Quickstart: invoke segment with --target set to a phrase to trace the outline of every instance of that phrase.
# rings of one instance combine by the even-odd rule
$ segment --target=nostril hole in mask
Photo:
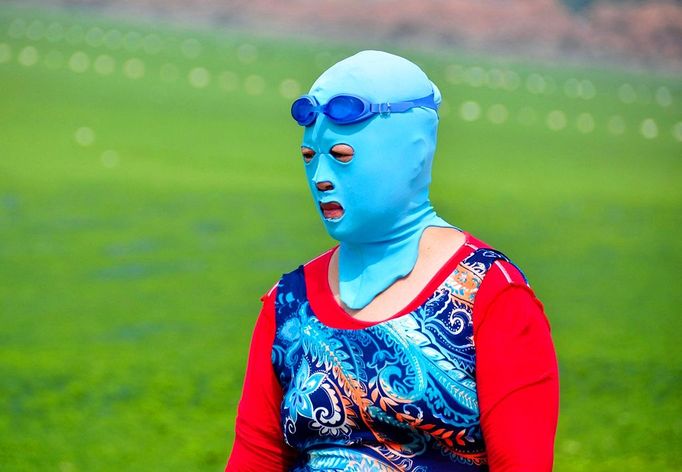
[[[321,181],[323,182],[318,182],[315,184],[317,189],[320,191],[329,191],[334,189],[334,185],[331,182],[327,181]]]

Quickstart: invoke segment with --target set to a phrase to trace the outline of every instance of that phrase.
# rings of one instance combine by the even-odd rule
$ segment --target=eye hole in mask
[[[316,154],[314,150],[305,146],[302,146],[301,149],[302,156],[305,163],[307,164],[312,161],[312,160],[315,155]]]
[[[340,143],[335,145],[331,148],[329,153],[331,154],[333,158],[342,163],[347,163],[351,161],[354,156],[354,151],[353,147],[349,145],[344,143]]]
[[[348,163],[354,158],[354,149],[350,145],[343,143],[334,145],[330,150],[329,154],[340,163]],[[314,150],[306,146],[302,146],[301,151],[303,159],[306,164],[310,163],[317,153]]]

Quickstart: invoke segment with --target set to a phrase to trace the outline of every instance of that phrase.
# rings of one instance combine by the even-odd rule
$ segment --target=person
[[[547,318],[523,274],[506,256],[439,217],[430,203],[429,192],[441,93],[418,66],[403,58],[380,51],[363,51],[332,66],[317,79],[310,91],[292,104],[292,117],[303,127],[302,158],[314,203],[327,231],[340,244],[282,277],[263,298],[263,307],[255,326],[237,418],[235,440],[226,471],[237,471],[548,471],[552,469],[554,437],[558,413],[558,370]],[[483,177],[456,176],[449,198],[462,205],[476,205],[466,197],[469,185],[488,185]]]

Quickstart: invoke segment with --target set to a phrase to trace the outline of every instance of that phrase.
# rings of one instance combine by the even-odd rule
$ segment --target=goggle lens
[[[326,109],[326,114],[334,121],[342,124],[349,123],[366,116],[365,104],[358,97],[348,96],[338,96],[331,99],[328,103]]]
[[[292,104],[291,113],[293,117],[300,126],[307,126],[313,122],[316,118],[315,105],[308,97],[301,97]]]

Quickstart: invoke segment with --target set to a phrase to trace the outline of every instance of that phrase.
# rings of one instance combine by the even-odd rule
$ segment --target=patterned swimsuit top
[[[425,302],[407,314],[360,329],[339,329],[324,325],[312,311],[307,297],[303,266],[283,276],[278,285],[276,301],[276,334],[273,345],[272,361],[284,395],[280,411],[285,442],[300,452],[299,460],[293,471],[309,471],[488,471],[486,451],[481,430],[475,376],[475,354],[472,316],[475,296],[488,270],[496,260],[508,260],[504,255],[491,249],[474,249],[454,270]]]

